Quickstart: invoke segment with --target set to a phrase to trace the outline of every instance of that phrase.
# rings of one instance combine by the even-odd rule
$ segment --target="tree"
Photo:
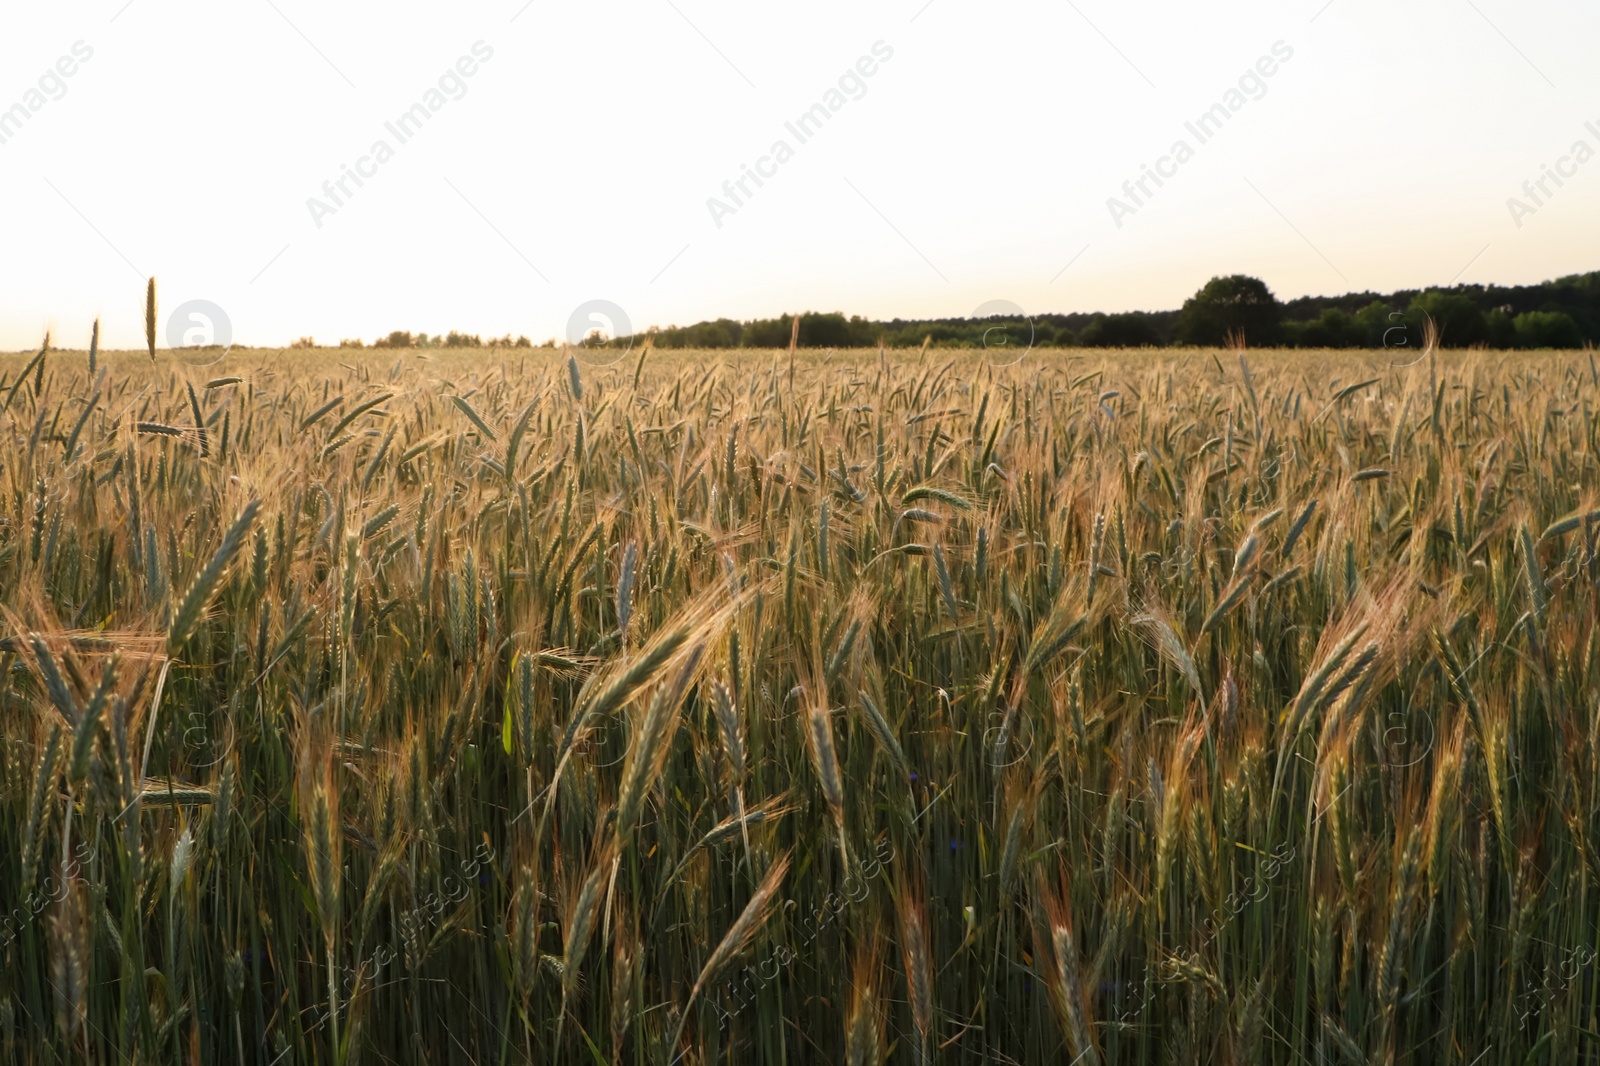
[[[703,321],[687,327],[668,327],[664,329],[651,328],[655,346],[662,348],[694,348],[717,349],[739,347],[745,329],[741,322],[726,318],[720,318],[714,321]]]
[[[1279,328],[1287,335],[1286,339],[1296,340],[1299,346],[1321,348],[1341,348],[1362,346],[1364,339],[1364,331],[1353,315],[1339,308],[1331,307],[1322,310],[1318,318],[1304,323],[1282,323]]]
[[[1494,307],[1485,315],[1485,325],[1487,340],[1490,347],[1501,349],[1509,349],[1517,346],[1517,342],[1514,319],[1505,307]]]
[[[825,347],[842,348],[852,346],[852,341],[850,324],[842,313],[817,313],[809,312],[801,315],[799,341],[803,347]]]
[[[1574,349],[1582,346],[1583,338],[1577,322],[1569,315],[1563,312],[1533,311],[1517,315],[1512,322],[1517,346],[1521,348],[1539,348]]]
[[[1404,319],[1390,304],[1382,300],[1373,300],[1356,312],[1354,319],[1361,338],[1359,343],[1370,348],[1390,348],[1414,346],[1420,343],[1420,337],[1412,337]]]
[[[1406,316],[1417,337],[1422,337],[1426,318],[1431,318],[1439,330],[1439,346],[1462,347],[1485,342],[1488,338],[1487,324],[1484,315],[1472,298],[1462,294],[1431,290],[1413,298]]]
[[[828,313],[807,312],[800,314],[799,347],[829,347],[834,348],[867,347],[875,344],[881,327],[859,316],[848,318],[838,312]],[[747,347],[780,348],[789,346],[793,317],[787,313],[776,319],[751,321],[743,330],[743,345]]]
[[[790,338],[792,317],[787,313],[776,319],[754,319],[744,328],[742,342],[745,347],[766,348],[778,348],[787,347]]]
[[[1176,334],[1179,343],[1197,345],[1222,345],[1230,333],[1239,333],[1253,343],[1268,344],[1277,340],[1283,307],[1261,279],[1243,275],[1213,278],[1182,306],[1178,320]]]
[[[1160,333],[1150,316],[1142,312],[1129,312],[1111,315],[1096,314],[1082,332],[1078,342],[1087,347],[1136,347],[1157,346],[1162,343]]]

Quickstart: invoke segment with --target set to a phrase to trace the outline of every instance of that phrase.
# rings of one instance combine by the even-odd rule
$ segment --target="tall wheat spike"
[[[923,902],[903,887],[896,899],[901,939],[902,960],[908,988],[913,1022],[918,1039],[916,1047],[918,1062],[930,1062],[933,1019],[933,965]]]
[[[557,1045],[560,1041],[559,1028],[571,1011],[581,964],[594,930],[595,920],[603,899],[602,886],[612,867],[613,852],[608,849],[598,854],[577,889],[569,906],[563,929],[563,940],[561,1014],[558,1022]]]
[[[174,611],[168,628],[167,645],[169,654],[176,654],[187,642],[227,570],[244,546],[248,534],[260,509],[260,500],[250,500],[225,535],[219,548],[193,581]]]
[[[152,276],[148,281],[146,293],[144,320],[146,340],[151,363],[155,363],[157,310],[157,296],[156,279]]]
[[[1078,975],[1077,951],[1068,904],[1045,893],[1040,889],[1045,901],[1048,925],[1049,965],[1047,981],[1051,996],[1074,1059],[1094,1066],[1098,1066],[1100,1058],[1088,1019],[1086,1000]]]
[[[658,689],[634,737],[619,793],[616,820],[616,836],[620,846],[630,839],[645,794],[651,782],[655,780],[666,757],[674,731],[678,723],[683,700],[702,654],[702,646],[696,646],[689,651],[672,682]]]

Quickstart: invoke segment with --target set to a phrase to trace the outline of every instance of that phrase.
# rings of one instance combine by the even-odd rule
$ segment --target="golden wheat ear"
[[[147,345],[151,361],[155,363],[157,300],[156,280],[153,276],[148,280],[145,307],[145,330]]]

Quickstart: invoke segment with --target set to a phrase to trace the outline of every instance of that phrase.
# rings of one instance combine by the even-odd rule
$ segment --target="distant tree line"
[[[1598,271],[1527,286],[1462,285],[1386,294],[1367,292],[1279,301],[1262,280],[1243,275],[1213,278],[1177,310],[1106,313],[1039,314],[1028,319],[1015,317],[875,320],[835,313],[801,313],[798,344],[807,348],[890,347],[916,346],[1014,348],[1033,346],[1130,347],[1182,345],[1224,345],[1237,336],[1250,345],[1329,348],[1421,347],[1430,320],[1445,347],[1536,348],[1576,348],[1600,341],[1600,275]],[[647,335],[661,348],[783,348],[790,343],[793,314],[747,321],[722,318],[681,327],[651,328]],[[595,335],[582,343],[588,346],[623,346],[643,340],[643,336],[612,338]]]
[[[531,341],[525,336],[513,337],[508,334],[501,338],[491,338],[486,341],[478,335],[462,333],[452,330],[448,334],[430,337],[427,333],[412,334],[408,331],[395,331],[374,341],[370,347],[377,348],[463,348],[496,347],[532,347]],[[365,348],[364,342],[358,338],[341,340],[339,348]]]

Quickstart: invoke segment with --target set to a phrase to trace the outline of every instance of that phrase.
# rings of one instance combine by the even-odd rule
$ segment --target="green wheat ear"
[[[145,308],[145,329],[147,345],[152,364],[155,360],[157,303],[156,280],[153,276],[148,280]]]

